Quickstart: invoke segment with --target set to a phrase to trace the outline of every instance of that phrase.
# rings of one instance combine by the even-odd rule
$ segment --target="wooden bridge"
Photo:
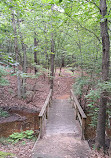
[[[46,100],[43,106],[39,115],[40,123],[40,132],[39,137],[33,149],[33,151],[32,158],[90,158],[90,150],[87,141],[84,140],[84,136],[85,124],[86,116],[79,103],[75,95],[71,89],[70,98],[70,99],[59,99],[52,100],[52,91],[51,89]]]

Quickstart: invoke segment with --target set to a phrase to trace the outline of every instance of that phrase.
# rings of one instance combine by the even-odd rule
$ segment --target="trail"
[[[66,68],[63,68],[61,72],[61,74],[59,77],[59,69],[56,70],[55,78],[54,79],[54,92],[53,97],[56,99],[68,99],[70,94],[70,89],[71,89],[73,84],[74,84],[75,79],[80,75],[80,72],[76,71],[73,76],[73,73],[71,71]]]

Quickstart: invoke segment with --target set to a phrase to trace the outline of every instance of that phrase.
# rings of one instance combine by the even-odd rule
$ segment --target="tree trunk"
[[[17,76],[17,95],[19,99],[20,99],[22,95],[21,92],[21,82],[20,71],[18,71]]]
[[[109,59],[110,44],[109,37],[108,33],[107,20],[105,17],[105,16],[107,13],[106,0],[100,0],[100,13],[102,16],[102,18],[100,24],[101,31],[102,43],[102,81],[105,82],[103,81],[108,81],[109,73],[109,65],[110,57]],[[97,131],[96,146],[97,148],[101,148],[101,146],[104,150],[105,148],[105,132],[106,118],[106,114],[107,98],[107,92],[105,89],[101,94],[100,101],[99,110],[97,126]]]
[[[51,59],[50,57],[51,63],[51,72],[50,77],[51,75],[50,80],[50,88],[53,89],[53,85],[54,71],[54,56],[55,58],[54,50],[54,46],[53,33],[51,35]]]
[[[18,60],[18,50],[17,39],[17,35],[16,26],[16,22],[14,12],[12,14],[12,22],[14,34],[14,47],[15,57],[16,63]]]
[[[17,38],[16,24],[16,22],[14,12],[13,10],[12,17],[12,21],[14,36],[14,45],[15,59],[17,63],[18,61],[18,51]],[[18,70],[17,79],[17,94],[18,98],[21,98],[21,84],[20,73]],[[14,70],[15,72],[15,67]]]
[[[64,67],[65,66],[64,59],[64,54],[62,57],[62,62],[61,67]]]
[[[27,71],[27,61],[26,50],[26,46],[23,42],[23,60],[24,58],[23,65],[23,73],[26,73]],[[22,95],[24,99],[26,96],[26,78],[23,78],[22,83]]]
[[[17,19],[18,29],[19,27],[19,32],[21,43],[23,54],[22,68],[23,73],[26,73],[27,71],[27,59],[26,48],[26,44],[24,43],[22,34],[20,30],[20,24],[19,19]],[[21,95],[24,99],[26,96],[26,78],[23,78],[22,80],[21,87],[22,95]]]
[[[37,51],[35,49],[34,54],[34,61],[37,66]],[[38,43],[35,37],[34,40],[34,48],[36,48],[38,44]],[[35,66],[34,71],[35,69],[35,75],[37,72],[37,68]]]

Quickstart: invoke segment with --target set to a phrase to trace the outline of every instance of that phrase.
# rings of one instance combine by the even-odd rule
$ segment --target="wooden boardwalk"
[[[43,138],[38,140],[35,145],[33,151],[32,158],[90,158],[90,150],[88,144],[85,140],[81,140],[81,129],[79,123],[75,118],[75,112],[73,107],[72,109],[72,103],[71,105],[70,100],[66,99],[68,100],[53,100],[49,112],[49,116],[47,121],[46,122],[46,128],[44,131],[44,136]]]
[[[66,134],[64,133],[68,134],[67,133],[79,134],[79,133],[77,125],[78,121],[75,120],[75,116],[74,109],[73,109],[69,100],[64,100],[60,99],[62,100],[54,100],[50,109],[49,117],[47,122],[46,135],[50,135],[63,133]]]

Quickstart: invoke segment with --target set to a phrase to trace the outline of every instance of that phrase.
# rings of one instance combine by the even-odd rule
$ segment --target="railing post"
[[[74,103],[74,99],[72,95],[72,108],[75,108]]]
[[[109,156],[111,157],[111,142],[110,140],[109,152]]]
[[[82,118],[82,135],[81,139],[84,140],[86,138],[84,137],[85,131],[85,127],[86,119],[84,118]]]
[[[39,127],[40,134],[40,138],[42,138],[42,129],[43,131],[42,126],[43,126],[42,123],[43,125],[42,121],[42,117],[39,117],[40,126]]]
[[[74,103],[75,105],[75,117],[77,121],[78,112],[78,109],[76,103]]]
[[[72,108],[74,108],[74,100],[72,92],[72,90],[70,90],[70,103],[72,100]]]
[[[72,93],[70,89],[70,103],[72,100]]]
[[[51,107],[51,104],[53,92],[51,88],[50,92],[51,90],[51,94],[49,103],[49,107]]]
[[[46,119],[48,119],[49,111],[50,100],[49,103],[46,109]]]

